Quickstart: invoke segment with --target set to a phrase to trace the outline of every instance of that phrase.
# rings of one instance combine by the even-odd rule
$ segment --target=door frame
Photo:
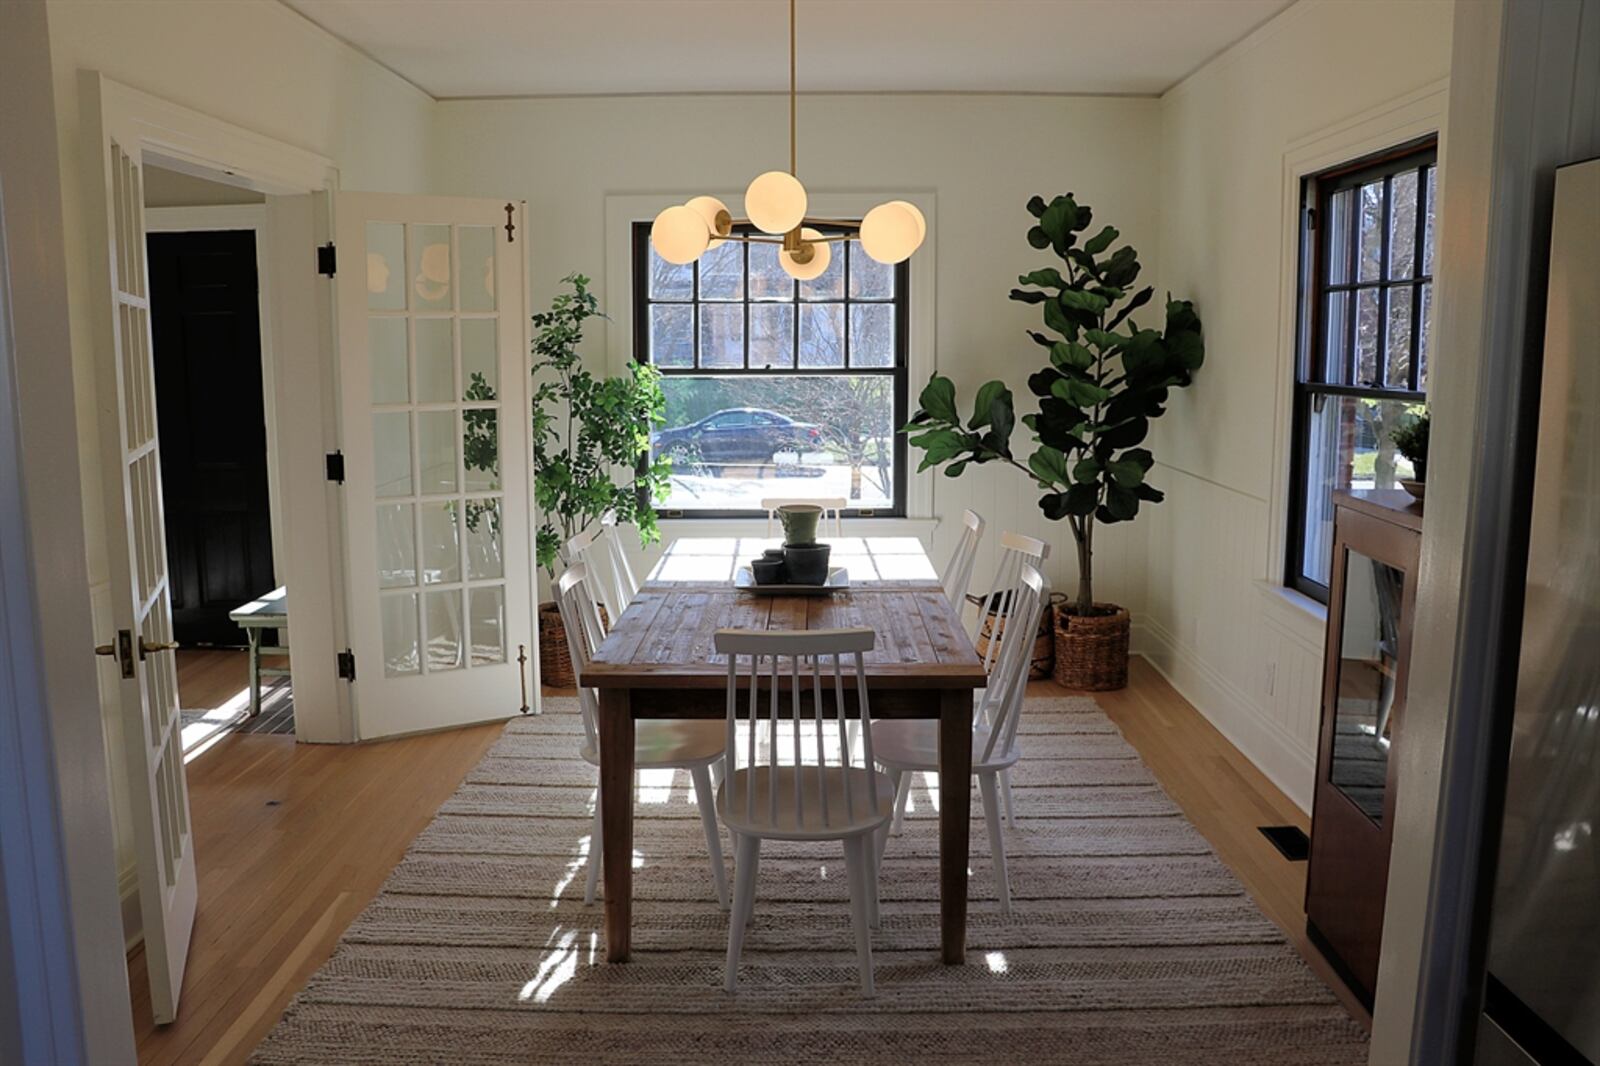
[[[270,453],[276,439],[280,520],[274,527],[274,564],[280,584],[297,574],[310,575],[295,584],[298,625],[289,627],[291,661],[303,664],[295,682],[297,740],[312,742],[350,742],[356,738],[349,687],[335,676],[333,651],[348,645],[344,597],[346,559],[338,488],[325,479],[323,455],[338,449],[338,397],[324,388],[335,376],[324,364],[330,343],[319,323],[330,320],[331,284],[312,270],[312,248],[329,237],[326,195],[320,207],[278,207],[274,197],[316,199],[339,188],[339,172],[331,159],[130,87],[94,71],[80,72],[82,98],[97,101],[102,118],[135,134],[124,148],[138,162],[266,194],[257,244],[263,302],[263,362],[266,369],[270,333],[274,357],[271,392],[267,394]],[[93,344],[106,351],[113,345],[111,317],[97,313]],[[109,233],[90,232],[92,256],[109,256]],[[94,595],[97,632],[109,630],[104,595]],[[96,184],[100,183],[98,151],[84,153]],[[304,247],[298,269],[285,251]],[[95,295],[105,308],[113,298],[109,290]]]
[[[269,238],[267,208],[264,204],[252,204],[158,207],[145,209],[146,234],[250,231],[253,236],[257,279],[259,336],[266,437],[266,459],[273,572],[280,582],[286,571],[281,486],[281,466],[277,409],[278,352],[275,346],[272,311],[275,306],[272,279],[278,267]]]

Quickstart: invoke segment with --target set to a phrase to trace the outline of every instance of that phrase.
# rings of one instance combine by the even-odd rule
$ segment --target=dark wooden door
[[[148,238],[152,326],[163,490],[175,637],[183,644],[243,644],[242,632],[228,618],[229,610],[274,588],[269,508],[265,418],[254,233],[246,231],[151,234]]]

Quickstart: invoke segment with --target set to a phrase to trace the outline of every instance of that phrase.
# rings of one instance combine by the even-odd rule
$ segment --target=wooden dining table
[[[988,681],[981,662],[916,539],[897,538],[834,538],[835,564],[845,563],[850,587],[824,596],[763,595],[734,588],[734,569],[774,542],[753,538],[681,538],[670,547],[596,652],[579,682],[598,691],[606,953],[609,962],[627,961],[630,951],[634,840],[635,720],[721,718],[726,714],[727,662],[713,651],[713,634],[720,628],[799,630],[865,626],[877,633],[876,648],[865,657],[872,718],[935,719],[939,724],[940,797],[939,804],[941,937],[944,963],[964,962],[967,902],[973,693]],[[856,715],[853,691],[846,694],[847,714]]]

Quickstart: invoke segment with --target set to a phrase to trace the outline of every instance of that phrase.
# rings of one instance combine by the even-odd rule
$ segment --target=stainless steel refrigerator
[[[1480,1021],[1476,1066],[1600,1064],[1600,160],[1566,166],[1557,171],[1527,586],[1506,799],[1490,923],[1484,1013]]]

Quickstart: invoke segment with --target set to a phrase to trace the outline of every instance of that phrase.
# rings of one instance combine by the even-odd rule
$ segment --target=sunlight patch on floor
[[[228,733],[228,727],[235,724],[243,715],[248,707],[250,691],[247,686],[216,707],[205,711],[197,718],[184,723],[180,734],[185,764],[189,763],[214,745]]]

